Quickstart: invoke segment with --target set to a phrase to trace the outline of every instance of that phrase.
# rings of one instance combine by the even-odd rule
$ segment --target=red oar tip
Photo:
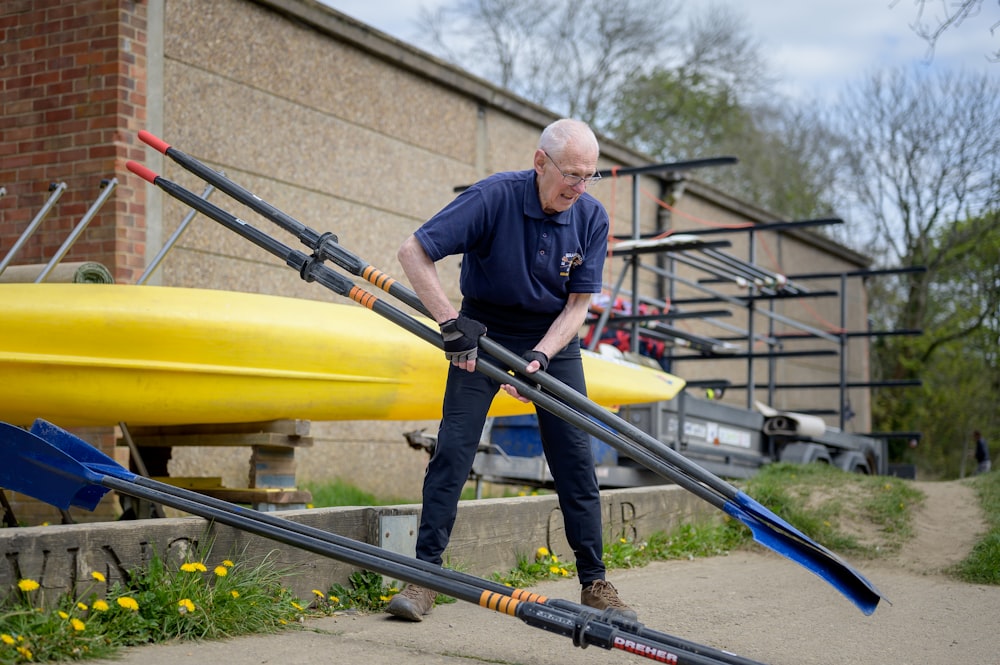
[[[155,180],[158,176],[150,169],[134,161],[128,161],[126,165],[130,171],[151,183],[155,184]]]
[[[149,132],[145,130],[141,130],[138,134],[140,140],[160,152],[165,154],[170,147],[167,143]]]

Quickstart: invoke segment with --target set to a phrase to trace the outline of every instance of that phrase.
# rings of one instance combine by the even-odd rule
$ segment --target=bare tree
[[[921,337],[886,337],[873,343],[872,377],[884,379],[920,379],[926,384],[920,392],[877,391],[873,401],[877,429],[924,430],[927,451],[948,443],[940,423],[963,419],[970,404],[947,403],[942,398],[954,392],[939,369],[943,360],[965,357],[963,346],[989,335],[984,332],[995,321],[1000,295],[996,264],[1000,242],[1000,84],[990,76],[949,73],[932,74],[920,69],[879,72],[846,90],[836,108],[836,131],[844,136],[846,176],[839,184],[851,200],[847,217],[857,245],[865,247],[881,266],[927,268],[874,282],[870,295],[871,313],[878,329],[923,329]],[[947,361],[947,381],[975,383],[984,370],[982,361],[959,368],[955,360]]]
[[[929,0],[914,0],[917,9],[915,19],[911,26],[914,32],[927,42],[932,56],[939,38],[947,31],[958,27],[969,20],[979,18],[983,9],[983,0],[940,0],[932,4],[939,7],[939,12],[932,12],[929,8]],[[1000,47],[988,56],[991,61],[1000,62]],[[989,28],[991,34],[996,34],[1000,26],[1000,21],[994,21]],[[893,0],[889,6],[896,6],[900,0]]]
[[[845,139],[846,180],[841,184],[850,200],[842,200],[868,224],[874,225],[870,229],[854,228],[861,244],[875,249],[884,264],[897,265],[919,261],[933,269],[952,247],[966,238],[956,230],[962,221],[987,214],[1000,208],[1000,85],[993,77],[973,74],[947,73],[934,74],[915,68],[875,73],[861,83],[847,87],[840,98],[833,120],[834,131]],[[935,251],[928,247],[933,237],[943,241]]]
[[[648,68],[679,42],[675,26],[678,6],[676,0],[620,0],[610,3],[597,0],[456,0],[433,12],[422,10],[418,19],[418,26],[434,51],[443,57],[530,100],[568,115],[581,118],[599,127],[606,123],[609,104],[621,82]]]

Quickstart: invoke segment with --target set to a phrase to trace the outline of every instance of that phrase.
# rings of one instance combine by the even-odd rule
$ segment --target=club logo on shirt
[[[563,255],[560,264],[560,276],[568,276],[573,268],[583,263],[583,256],[576,252],[568,252]]]

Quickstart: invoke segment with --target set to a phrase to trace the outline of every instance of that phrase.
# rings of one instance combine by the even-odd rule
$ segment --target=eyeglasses
[[[598,182],[603,178],[598,172],[591,176],[585,177],[563,172],[561,168],[547,152],[543,150],[543,154],[556,166],[562,177],[565,183],[571,187],[575,187],[583,182],[586,188]]]

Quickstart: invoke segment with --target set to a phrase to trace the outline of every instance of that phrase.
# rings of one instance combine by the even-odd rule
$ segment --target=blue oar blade
[[[126,469],[113,459],[82,439],[51,423],[42,419],[36,419],[31,428],[31,433],[44,440],[70,457],[95,472],[104,475],[110,475],[126,481],[132,481],[138,476]]]
[[[739,492],[735,502],[729,501],[723,507],[724,511],[750,528],[755,541],[808,569],[832,585],[859,608],[866,615],[871,615],[884,597],[871,582],[826,548],[816,542],[743,492]]]
[[[26,495],[62,509],[77,506],[93,512],[101,499],[109,490],[100,485],[102,476],[85,467],[63,452],[55,448],[43,439],[21,428],[5,423],[0,423],[0,459],[5,460],[0,470],[0,486]]]

